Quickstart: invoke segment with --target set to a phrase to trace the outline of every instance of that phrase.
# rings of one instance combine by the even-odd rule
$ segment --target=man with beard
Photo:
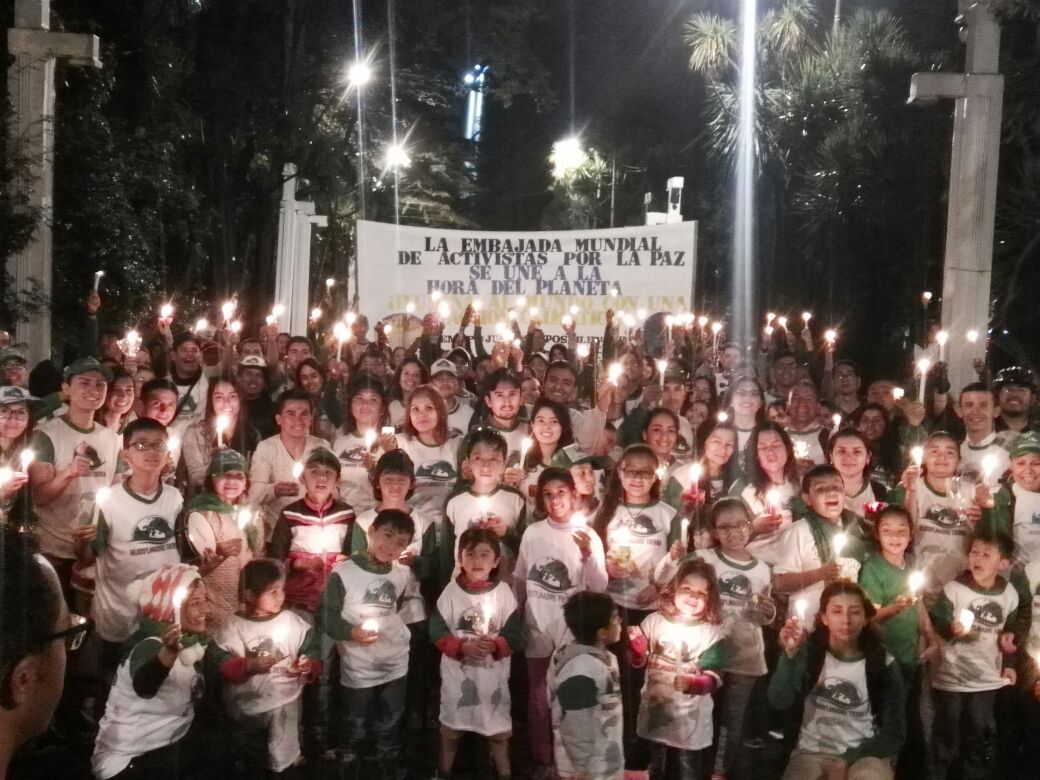
[[[996,376],[995,384],[1000,412],[995,424],[996,431],[1006,431],[1023,432],[1029,430],[1040,431],[1040,421],[1033,412],[1036,398],[1036,386],[1030,369],[1020,366],[1011,366],[999,371]]]

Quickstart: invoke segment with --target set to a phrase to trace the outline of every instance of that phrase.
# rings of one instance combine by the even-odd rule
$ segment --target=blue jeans
[[[402,741],[401,728],[405,707],[407,687],[407,677],[402,677],[390,682],[367,688],[344,688],[344,709],[342,721],[345,760],[350,761],[359,758],[363,741],[369,736],[373,737],[377,761],[389,765],[402,759]]]

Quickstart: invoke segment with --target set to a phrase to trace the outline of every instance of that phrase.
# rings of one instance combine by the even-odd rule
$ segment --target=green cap
[[[105,379],[108,382],[112,381],[112,373],[109,368],[92,357],[88,357],[79,359],[66,366],[63,372],[63,379],[67,384],[73,377],[92,372],[100,373]]]
[[[338,473],[341,468],[341,464],[338,458],[332,451],[325,447],[317,447],[308,453],[304,462],[305,467],[314,464],[325,466],[334,470]]]
[[[22,364],[26,364],[27,360],[23,352],[16,348],[12,347],[6,347],[0,350],[0,366],[10,361],[18,362]]]
[[[1040,437],[1034,432],[1027,432],[1018,436],[1010,452],[1010,457],[1015,458],[1027,454],[1040,454]]]
[[[208,474],[211,476],[219,476],[234,471],[247,472],[247,465],[244,456],[232,449],[221,449],[213,457],[209,465]]]

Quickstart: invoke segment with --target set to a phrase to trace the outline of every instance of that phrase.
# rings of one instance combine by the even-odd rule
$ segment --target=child
[[[797,741],[782,780],[813,780],[832,777],[892,780],[892,764],[902,745],[905,727],[904,694],[900,669],[887,653],[876,630],[868,623],[874,614],[873,606],[858,585],[847,581],[830,582],[821,593],[818,614],[811,634],[798,617],[790,617],[779,634],[783,651],[767,691],[772,705],[785,710],[800,702],[805,702]]]
[[[709,523],[715,547],[698,552],[699,557],[714,568],[721,597],[724,630],[728,644],[728,657],[724,666],[723,686],[720,692],[720,723],[714,777],[723,778],[734,775],[739,754],[743,750],[746,712],[756,683],[767,671],[762,625],[770,623],[776,614],[776,607],[770,597],[771,581],[770,566],[750,554],[747,549],[751,534],[751,515],[742,501],[735,498],[723,498],[714,504],[710,512]]]
[[[286,599],[289,605],[309,613],[317,608],[326,581],[334,566],[345,559],[349,551],[349,540],[354,520],[354,511],[350,506],[335,498],[341,471],[340,460],[326,447],[318,447],[307,454],[301,479],[305,493],[303,498],[288,505],[280,512],[269,546],[269,556],[287,562]]]
[[[529,683],[527,720],[532,759],[536,766],[548,769],[552,760],[551,727],[545,681],[552,653],[569,641],[561,607],[576,591],[604,592],[608,584],[602,542],[599,536],[589,531],[584,518],[575,514],[576,488],[569,470],[551,466],[540,473],[536,494],[536,508],[547,520],[530,525],[524,534],[517,557],[514,591],[523,613],[524,641]]]
[[[595,523],[595,529],[604,541],[609,593],[619,608],[623,626],[638,626],[650,613],[659,596],[657,585],[653,581],[653,571],[667,552],[672,539],[674,510],[659,500],[660,482],[656,477],[657,457],[647,445],[632,445],[626,449],[608,483]],[[642,749],[636,739],[635,718],[644,671],[629,664],[627,647],[618,647],[624,703],[626,760],[629,769],[638,769],[643,762]],[[623,645],[627,643],[627,632],[623,632]]]
[[[195,555],[200,556],[198,566],[211,601],[207,618],[209,630],[214,630],[237,610],[239,603],[239,581],[242,568],[262,546],[263,532],[257,523],[260,517],[245,506],[247,485],[247,467],[244,457],[234,450],[226,449],[213,454],[203,491],[188,503],[185,520],[187,539]]]
[[[675,576],[662,590],[659,610],[646,618],[639,626],[629,627],[629,644],[633,665],[648,669],[639,705],[637,732],[651,742],[652,760],[650,774],[652,779],[677,777],[694,780],[704,776],[704,750],[712,744],[713,731],[711,695],[721,683],[721,672],[726,662],[720,593],[713,568],[701,560],[691,559],[681,563]]]
[[[617,658],[606,648],[620,641],[622,626],[617,608],[606,594],[579,591],[573,594],[563,607],[564,622],[576,641],[561,647],[553,655],[548,675],[548,690],[551,707],[556,771],[563,777],[585,777],[591,780],[620,780],[624,774],[622,701]]]
[[[84,562],[94,559],[96,563],[96,587],[93,610],[99,636],[103,641],[100,663],[102,678],[109,680],[116,670],[121,646],[133,634],[138,611],[138,604],[128,593],[128,586],[135,580],[156,571],[165,564],[176,564],[180,561],[175,538],[175,525],[183,500],[179,492],[160,480],[167,460],[167,430],[162,424],[149,418],[140,418],[128,424],[124,432],[122,456],[133,472],[121,483],[113,487],[97,513],[96,523],[77,529],[77,553]]]
[[[291,611],[282,609],[285,598],[285,572],[281,562],[270,559],[255,559],[245,565],[241,573],[242,611],[229,617],[216,637],[219,645],[236,657],[251,659],[270,659],[274,662],[267,674],[254,676],[240,685],[228,687],[225,692],[229,710],[240,729],[259,728],[267,731],[267,765],[275,774],[301,762],[299,733],[301,693],[304,685],[316,677],[321,668],[319,640],[316,631],[303,619]],[[247,765],[253,757],[248,749],[240,750],[240,761]]]
[[[1032,563],[1040,560],[1040,524],[1034,518],[1040,517],[1040,436],[1032,431],[1019,436],[1010,454],[1011,479],[994,494],[992,508],[982,510],[983,525],[1012,537],[1015,542],[1014,562],[1017,568],[1027,567]]]
[[[859,575],[859,583],[876,610],[875,623],[879,628],[886,648],[895,658],[902,674],[906,698],[907,737],[899,759],[900,774],[905,777],[916,777],[925,771],[924,757],[927,751],[921,714],[921,692],[924,675],[924,663],[938,653],[938,645],[927,612],[915,591],[911,590],[907,579],[914,568],[914,560],[906,551],[912,535],[912,521],[908,512],[902,506],[888,505],[874,519],[874,528],[880,554],[865,559]],[[926,646],[920,650],[923,636]]]
[[[900,485],[894,488],[890,496],[890,503],[901,504],[908,509],[915,523],[914,549],[919,567],[926,573],[928,592],[935,595],[966,566],[965,549],[972,529],[981,517],[981,509],[974,504],[960,510],[948,492],[950,480],[956,473],[959,461],[958,444],[949,433],[937,432],[928,436],[923,447],[923,467],[912,465],[904,471]]]
[[[406,512],[390,509],[378,513],[369,530],[368,549],[335,566],[326,584],[316,616],[319,628],[336,641],[341,661],[341,684],[346,690],[346,711],[343,716],[343,754],[341,760],[344,776],[351,776],[358,767],[361,746],[367,737],[373,737],[380,776],[396,780],[402,777],[400,724],[404,712],[410,633],[398,613],[398,605],[412,578],[410,571],[399,563],[399,557],[414,537],[415,523]]]
[[[349,384],[344,424],[341,433],[335,440],[333,450],[339,457],[341,464],[340,498],[360,513],[374,507],[376,500],[372,494],[368,468],[365,457],[378,439],[382,427],[389,425],[385,385],[369,374],[361,374]],[[374,441],[367,444],[366,435]]]
[[[595,516],[600,504],[600,480],[596,470],[602,471],[602,459],[594,456],[585,456],[569,465],[568,469],[574,481],[576,490],[575,505],[575,510],[589,517]]]
[[[450,777],[462,732],[471,732],[487,737],[495,770],[500,780],[511,776],[508,743],[511,733],[509,682],[510,656],[522,647],[520,622],[516,601],[509,587],[497,578],[496,571],[502,556],[499,537],[489,529],[473,527],[465,531],[459,539],[459,564],[461,572],[442,592],[430,625],[430,636],[442,654],[440,711],[441,733],[440,777]]]
[[[445,522],[442,528],[440,554],[441,562],[440,577],[445,581],[456,573],[455,562],[458,558],[457,539],[467,529],[477,526],[491,529],[502,541],[504,548],[500,577],[507,582],[511,580],[515,560],[525,521],[526,502],[518,490],[501,485],[507,454],[507,443],[497,431],[483,428],[471,432],[465,467],[473,476],[469,489],[451,496],[445,507]]]
[[[1029,613],[1024,604],[1021,613],[1018,591],[999,574],[1010,565],[1014,543],[1006,535],[983,532],[975,535],[970,544],[967,570],[943,587],[942,594],[930,610],[930,616],[940,637],[941,656],[933,682],[935,719],[932,732],[934,777],[943,780],[959,755],[962,777],[969,780],[988,777],[993,744],[992,721],[997,690],[1016,681],[1015,652],[1024,635]]]
[[[866,553],[866,541],[856,517],[844,509],[844,490],[841,476],[833,466],[819,465],[811,468],[803,479],[803,499],[808,507],[808,513],[785,533],[778,547],[777,563],[774,568],[774,583],[779,591],[790,594],[789,607],[796,610],[800,603],[804,609],[801,615],[808,625],[813,620],[819,605],[819,597],[826,584],[838,579],[856,581],[861,563]],[[844,545],[836,549],[843,539]]]
[[[241,684],[254,674],[263,674],[273,666],[275,658],[233,658],[205,635],[207,603],[206,591],[195,566],[165,564],[127,589],[142,612],[138,627],[127,643],[96,739],[92,761],[93,774],[102,780],[118,776],[132,780],[188,775],[213,757],[186,748],[186,737],[194,719],[195,706],[218,672],[226,683]]]

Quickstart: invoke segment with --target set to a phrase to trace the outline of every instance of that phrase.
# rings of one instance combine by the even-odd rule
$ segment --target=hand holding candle
[[[93,289],[94,293],[99,291],[99,286],[101,278],[106,274],[103,270],[99,270],[94,273],[94,278]]]
[[[215,421],[215,426],[217,437],[217,448],[224,448],[224,435],[230,425],[230,418],[225,414],[219,414]]]
[[[175,624],[180,625],[182,615],[181,608],[189,590],[184,586],[179,586],[174,592],[172,596],[172,600],[174,619]]]
[[[908,577],[907,583],[911,597],[916,599],[924,586],[926,577],[923,571],[913,571]]]
[[[975,616],[971,609],[962,609],[958,611],[957,620],[963,630],[963,634],[969,634],[974,624]]]
[[[304,466],[302,462],[295,462],[292,468],[292,477],[294,481],[299,481],[302,476],[304,470]]]
[[[941,329],[936,335],[936,340],[939,347],[939,355],[938,359],[941,364],[945,359],[945,350],[949,335],[947,331]]]
[[[921,358],[916,364],[920,377],[919,391],[918,398],[921,402],[925,402],[926,385],[928,372],[931,366],[931,361],[927,358]]]

